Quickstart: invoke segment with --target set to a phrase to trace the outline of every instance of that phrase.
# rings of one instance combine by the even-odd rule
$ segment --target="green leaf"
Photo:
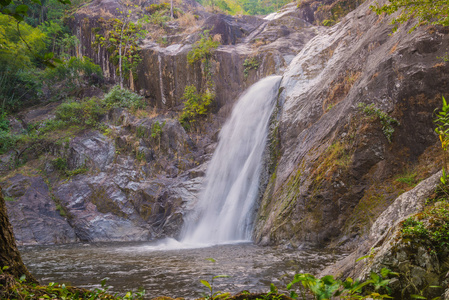
[[[212,290],[212,288],[209,282],[205,280],[200,280],[201,283],[205,286],[209,288],[209,290]]]
[[[372,255],[370,254],[363,256],[355,260],[355,262],[358,262],[365,259],[370,257]]]
[[[412,293],[411,298],[416,299],[427,299],[427,298],[420,295],[413,294]]]
[[[15,8],[15,12],[19,14],[26,14],[29,8],[27,5],[25,5],[21,4],[23,5],[19,5]]]
[[[22,282],[25,281],[26,277],[26,276],[24,273],[20,278],[19,280]]]
[[[206,260],[207,260],[214,263],[216,262],[216,260],[212,258],[206,258]]]
[[[232,276],[226,275],[217,275],[213,277],[213,279],[220,278],[228,278]]]

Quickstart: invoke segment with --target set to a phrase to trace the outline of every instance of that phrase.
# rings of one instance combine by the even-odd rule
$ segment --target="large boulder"
[[[75,232],[66,220],[66,212],[62,206],[55,200],[48,186],[42,177],[36,174],[31,176],[26,176],[21,174],[17,174],[7,179],[1,183],[6,201],[6,205],[9,218],[14,230],[14,234],[18,245],[47,244],[70,243],[78,241]]]

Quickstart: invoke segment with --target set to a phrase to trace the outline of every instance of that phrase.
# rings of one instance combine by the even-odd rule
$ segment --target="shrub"
[[[6,113],[4,112],[0,114],[0,154],[3,154],[13,147],[17,141],[17,137],[11,134],[10,132],[8,119],[6,117]]]
[[[120,86],[116,85],[104,96],[104,102],[108,108],[118,107],[125,108],[138,109],[144,107],[144,102],[142,97],[135,93],[129,90],[125,89],[121,89]]]
[[[67,168],[67,160],[64,158],[57,158],[51,162],[54,168],[57,170],[61,171],[65,171]]]
[[[15,111],[21,107],[27,102],[31,102],[41,95],[42,82],[39,78],[42,73],[36,69],[21,70],[21,69],[16,70],[0,68],[0,107],[5,110],[10,111]]]
[[[97,126],[100,118],[106,111],[102,105],[101,100],[95,97],[93,97],[85,101],[77,102],[76,101],[63,103],[58,107],[55,113],[57,120],[63,121],[67,124],[73,124],[86,125],[92,127]],[[61,123],[55,123],[61,126]]]
[[[449,245],[449,202],[441,201],[425,208],[423,212],[408,218],[402,224],[400,235],[404,242],[409,242],[424,246],[430,253],[441,256]]]
[[[220,45],[220,41],[214,41],[212,37],[209,34],[209,30],[205,30],[202,35],[200,34],[201,39],[195,43],[192,50],[188,52],[187,59],[189,64],[193,64],[198,61],[204,62],[210,59],[215,49]]]
[[[251,58],[245,59],[243,66],[244,66],[244,77],[246,80],[249,74],[249,71],[253,69],[256,70],[257,70],[259,66],[259,62],[256,56]]]
[[[214,95],[208,91],[202,94],[198,93],[196,88],[193,84],[189,86],[186,86],[184,93],[181,99],[185,100],[184,103],[184,108],[180,117],[179,120],[182,126],[187,130],[189,130],[192,124],[197,121],[202,117],[206,116],[208,112],[213,99],[214,99]]]
[[[58,65],[54,68],[48,68],[44,74],[44,78],[47,80],[51,90],[61,95],[65,93],[69,93],[82,87],[88,85],[98,85],[103,82],[103,74],[101,68],[86,57],[81,58],[71,57],[71,58]],[[61,82],[61,85],[57,84]]]
[[[162,136],[163,129],[166,123],[166,121],[165,120],[162,124],[157,121],[152,125],[151,130],[151,136],[153,139],[157,139],[159,144],[159,148],[160,148],[160,144]]]

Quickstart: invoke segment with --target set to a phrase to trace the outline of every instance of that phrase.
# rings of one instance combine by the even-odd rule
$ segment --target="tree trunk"
[[[12,228],[7,215],[6,207],[0,187],[0,268],[6,266],[10,267],[3,272],[13,275],[13,276],[19,279],[22,275],[26,275],[26,282],[37,283],[37,281],[29,272],[26,268],[22,261],[20,254],[17,248]]]

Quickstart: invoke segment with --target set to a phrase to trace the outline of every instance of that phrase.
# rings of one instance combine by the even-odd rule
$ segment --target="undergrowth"
[[[131,300],[144,299],[145,290],[140,290],[137,292],[128,292],[124,295],[114,294],[109,293],[106,284],[106,279],[101,280],[101,287],[93,290],[88,290],[69,286],[52,282],[45,286],[27,283],[25,275],[22,276],[18,279],[4,272],[9,268],[7,267],[3,267],[0,271],[0,299],[19,299],[23,300],[40,299],[82,300],[98,300],[102,299],[115,300]]]
[[[395,130],[394,131],[394,126],[399,126],[400,124],[398,120],[390,116],[385,112],[375,107],[374,104],[367,105],[363,103],[359,103],[358,106],[366,115],[371,116],[378,118],[382,126],[382,130],[389,143],[393,142],[392,141],[392,137]]]

